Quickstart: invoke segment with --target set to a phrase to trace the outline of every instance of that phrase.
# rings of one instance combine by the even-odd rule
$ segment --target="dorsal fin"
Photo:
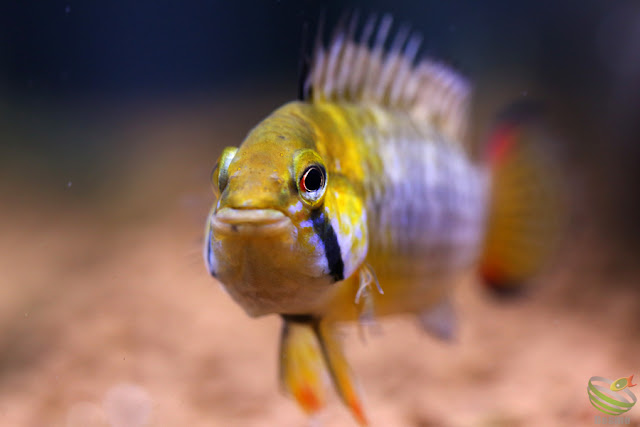
[[[328,46],[323,46],[321,33],[316,39],[311,66],[306,75],[302,76],[303,100],[311,102],[336,101],[371,104],[408,112],[418,122],[426,122],[438,127],[445,137],[459,142],[464,138],[471,88],[469,83],[445,64],[427,58],[415,61],[422,39],[421,35],[411,31],[408,26],[401,26],[391,38],[392,19],[390,15],[384,15],[379,20],[373,15],[366,20],[358,33],[357,14],[353,13],[349,19],[345,18],[335,31]],[[391,39],[390,46],[386,49],[387,39]]]

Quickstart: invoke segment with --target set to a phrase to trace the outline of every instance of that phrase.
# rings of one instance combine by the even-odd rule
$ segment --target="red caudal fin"
[[[557,244],[564,207],[558,170],[545,148],[543,138],[548,138],[548,134],[542,131],[537,110],[529,105],[520,104],[511,107],[501,116],[490,135],[487,147],[486,158],[490,171],[492,183],[487,232],[480,264],[480,273],[485,285],[499,295],[518,294],[522,289],[524,284],[536,275],[547,263]]]

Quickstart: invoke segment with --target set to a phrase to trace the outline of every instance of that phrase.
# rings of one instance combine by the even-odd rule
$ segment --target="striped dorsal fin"
[[[374,15],[367,19],[358,32],[358,15],[354,13],[346,24],[338,25],[328,46],[323,46],[321,31],[318,32],[310,66],[302,78],[301,99],[311,102],[333,102],[366,103],[408,112],[418,122],[426,122],[436,126],[446,138],[459,142],[464,138],[471,87],[467,81],[443,63],[427,58],[415,61],[423,38],[406,25],[398,28],[393,37],[389,37],[392,29],[392,16],[384,15],[379,21]]]

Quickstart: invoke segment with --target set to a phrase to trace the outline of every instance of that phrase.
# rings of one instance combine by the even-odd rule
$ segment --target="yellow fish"
[[[626,388],[629,388],[637,385],[638,384],[633,384],[632,381],[634,375],[630,375],[632,376],[620,378],[614,381],[610,386],[610,390],[615,391],[620,391]]]
[[[441,63],[429,59],[415,60],[422,38],[402,27],[388,49],[384,48],[393,20],[387,15],[378,20],[370,17],[358,31],[357,18],[337,30],[327,48],[317,39],[310,66],[302,79],[300,99],[283,105],[252,129],[239,147],[225,148],[213,172],[212,181],[217,199],[206,221],[204,255],[208,270],[250,317],[278,313],[284,319],[280,352],[280,376],[284,388],[308,413],[316,413],[325,403],[324,379],[327,368],[337,392],[360,424],[367,424],[361,396],[336,336],[336,321],[370,321],[378,316],[415,312],[424,328],[445,340],[454,334],[455,320],[449,297],[453,283],[477,269],[489,271],[492,285],[510,284],[530,278],[545,260],[540,245],[539,196],[545,195],[544,172],[517,142],[504,148],[499,161],[474,162],[464,141],[471,84]],[[500,256],[512,249],[515,241],[520,270],[502,266]],[[510,229],[501,230],[502,216],[512,218],[514,212],[501,206],[515,204],[525,215],[522,221],[509,222]],[[525,160],[528,166],[526,173],[512,173]],[[495,185],[495,176],[510,183]]]

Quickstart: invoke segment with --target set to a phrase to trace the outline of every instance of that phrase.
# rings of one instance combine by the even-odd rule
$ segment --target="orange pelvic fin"
[[[307,414],[315,414],[325,406],[326,399],[325,386],[327,375],[323,354],[312,323],[305,321],[292,320],[288,315],[284,320],[281,339],[280,354],[280,380],[285,392],[293,397]]]
[[[335,331],[332,324],[326,321],[321,321],[316,323],[315,327],[323,353],[333,379],[336,390],[344,402],[360,425],[364,426],[369,425],[364,411],[361,397],[350,368],[343,354],[340,342],[335,335]]]
[[[327,370],[332,378],[336,391],[361,426],[369,425],[364,412],[361,398],[350,368],[343,354],[340,343],[335,334],[333,323],[310,316],[302,315],[283,315],[284,323],[282,333],[280,351],[280,375],[281,383],[286,393],[292,396],[308,414],[315,414],[323,408],[326,402],[325,385],[328,379]]]

